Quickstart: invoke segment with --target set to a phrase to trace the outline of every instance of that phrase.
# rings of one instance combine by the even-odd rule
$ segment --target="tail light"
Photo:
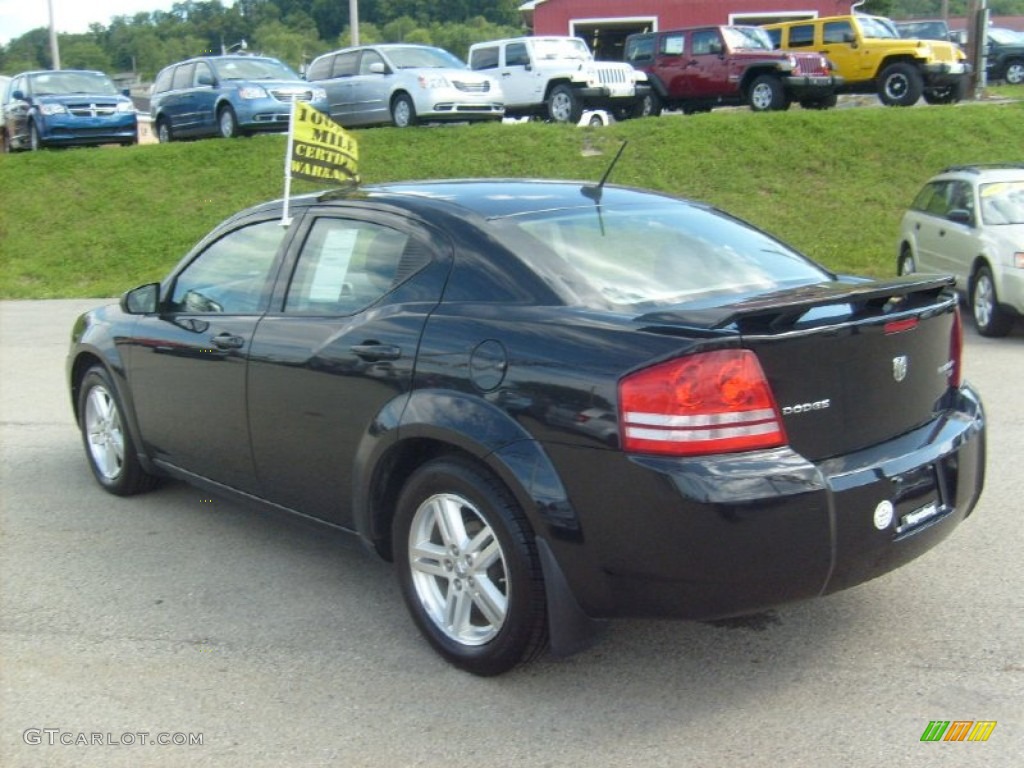
[[[950,370],[948,378],[949,386],[953,388],[960,388],[962,377],[962,358],[963,338],[962,321],[959,307],[954,308],[954,316],[950,338]]]
[[[755,354],[748,350],[719,350],[676,359],[641,370],[622,379],[619,384],[619,397],[621,444],[626,452],[686,455],[733,452],[775,447],[786,444],[786,437],[777,405],[766,378]]]

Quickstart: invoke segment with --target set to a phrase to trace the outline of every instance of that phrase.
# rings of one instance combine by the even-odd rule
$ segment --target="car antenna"
[[[594,185],[584,185],[581,189],[581,193],[599,204],[602,194],[604,185],[618,161],[628,143],[628,140],[623,140],[615,156],[612,160],[598,184]]]

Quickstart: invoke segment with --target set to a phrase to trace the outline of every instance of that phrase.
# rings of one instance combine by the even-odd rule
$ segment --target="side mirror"
[[[370,73],[375,74],[386,74],[386,69],[384,63],[379,61],[370,63],[368,69]]]
[[[138,287],[127,292],[121,297],[120,308],[127,314],[153,314],[158,310],[160,285],[156,282]]]
[[[973,217],[969,211],[965,209],[952,209],[947,214],[947,219],[952,222],[968,226],[973,226]]]

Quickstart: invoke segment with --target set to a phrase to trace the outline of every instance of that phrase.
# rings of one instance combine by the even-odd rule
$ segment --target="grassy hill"
[[[598,130],[539,123],[357,131],[364,183],[404,179],[471,177],[548,177],[593,180],[599,179],[621,141],[630,142],[610,181],[654,188],[713,203],[768,230],[835,270],[880,275],[893,273],[900,214],[929,175],[952,163],[1024,161],[1024,103],[972,103],[951,107],[919,107],[911,109],[846,109],[759,114],[738,110],[630,121]],[[228,141],[212,140],[128,148],[81,149],[0,156],[0,299],[114,296],[137,284],[162,277],[197,240],[223,218],[246,206],[282,195],[285,137],[273,135]],[[315,187],[296,181],[295,191],[310,191]]]

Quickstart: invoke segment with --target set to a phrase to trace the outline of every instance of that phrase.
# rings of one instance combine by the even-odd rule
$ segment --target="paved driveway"
[[[985,397],[991,424],[988,488],[974,516],[940,547],[901,570],[848,592],[739,621],[718,624],[642,621],[615,622],[597,647],[566,660],[547,659],[498,679],[480,680],[448,667],[421,641],[403,608],[391,569],[342,537],[281,518],[259,515],[178,484],[136,499],[116,499],[98,490],[87,470],[62,381],[67,336],[74,315],[97,302],[0,302],[0,762],[5,766],[375,766],[772,766],[1017,766],[1024,751],[1024,503],[1024,415],[1020,393],[1024,332],[998,342],[967,334],[967,371]],[[931,720],[990,720],[998,722],[987,743],[921,743],[920,737]]]

